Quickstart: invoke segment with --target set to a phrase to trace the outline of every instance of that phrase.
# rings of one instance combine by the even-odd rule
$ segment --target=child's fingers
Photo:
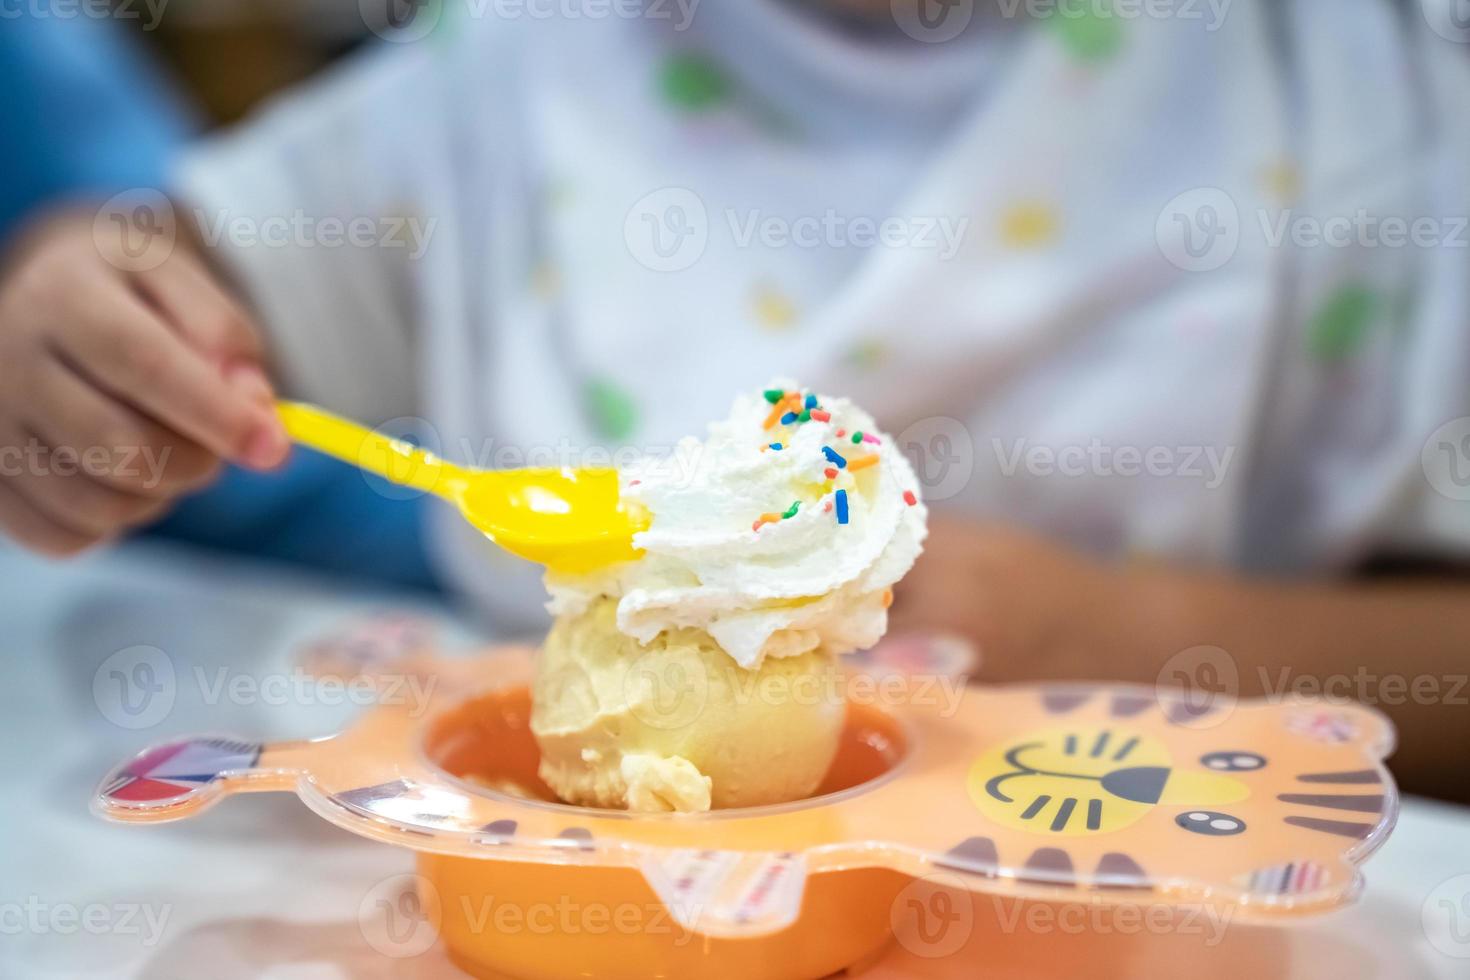
[[[24,465],[11,468],[6,477],[10,488],[53,524],[82,536],[95,539],[112,535],[122,529],[146,523],[162,513],[170,502],[165,498],[149,497],[123,492],[96,481],[85,474],[75,453],[54,451],[52,447],[32,441],[28,447]]]
[[[42,514],[11,486],[8,478],[0,477],[0,526],[22,546],[34,551],[54,557],[64,557],[77,554],[103,540],[102,536],[82,534],[57,524]]]
[[[60,360],[46,357],[37,365],[30,395],[27,424],[52,447],[68,447],[83,454],[87,475],[118,490],[153,497],[167,497],[203,486],[219,472],[218,457],[186,438],[171,431],[102,392]]]
[[[140,291],[158,310],[170,326],[199,351],[218,360],[225,370],[227,381],[238,391],[268,406],[275,400],[275,390],[261,366],[264,356],[261,334],[252,319],[234,298],[224,289],[199,257],[189,252],[181,252],[170,262],[135,276],[135,283]],[[277,420],[272,412],[271,421],[274,426]]]
[[[270,409],[256,397],[228,383],[218,363],[212,362],[170,329],[125,284],[111,280],[80,301],[84,308],[61,327],[58,338],[65,354],[83,373],[115,396],[219,456],[256,468],[271,468],[283,461],[289,450],[285,435]]]
[[[246,313],[228,293],[220,287],[208,270],[194,255],[181,251],[168,262],[135,276],[138,288],[159,310],[172,327],[201,351],[219,356],[223,360],[243,359],[258,363],[263,355],[259,333]]]

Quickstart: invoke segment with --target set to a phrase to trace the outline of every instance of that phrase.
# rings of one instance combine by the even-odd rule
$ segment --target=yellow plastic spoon
[[[585,572],[640,555],[632,545],[632,534],[648,527],[649,517],[641,508],[629,509],[620,500],[617,470],[610,468],[537,468],[485,470],[457,466],[405,441],[388,437],[306,403],[280,401],[276,409],[290,437],[297,442],[400,484],[438,495],[456,505],[468,522],[505,550],[560,572]]]

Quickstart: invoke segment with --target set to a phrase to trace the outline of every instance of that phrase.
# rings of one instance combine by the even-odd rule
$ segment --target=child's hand
[[[976,645],[982,659],[978,676],[989,681],[1108,676],[1131,679],[1151,679],[1156,666],[1137,656],[1108,659],[1118,632],[1119,608],[1132,600],[1127,573],[1068,550],[1042,538],[1010,526],[944,518],[931,513],[929,538],[915,567],[896,588],[890,630],[954,632]]]
[[[92,215],[67,214],[43,224],[23,241],[0,273],[0,528],[28,547],[52,555],[69,555],[155,518],[178,496],[209,481],[223,459],[262,470],[281,464],[290,448],[271,407],[272,389],[262,370],[260,342],[247,317],[182,241],[162,264],[148,271],[128,272],[105,260],[94,241]]]

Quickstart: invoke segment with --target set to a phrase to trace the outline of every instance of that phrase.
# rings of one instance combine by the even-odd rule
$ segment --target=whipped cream
[[[765,427],[772,415],[799,414],[806,404],[803,390],[801,406],[771,404],[762,392],[737,397],[727,420],[710,424],[707,439],[685,438],[670,457],[641,459],[621,472],[623,499],[649,509],[653,523],[633,540],[643,557],[588,575],[548,575],[549,609],[554,616],[574,615],[602,596],[617,598],[617,629],[645,644],[663,631],[686,627],[704,630],[742,667],[755,670],[765,658],[797,655],[820,648],[835,656],[876,644],[886,629],[890,589],[910,568],[922,550],[927,515],[910,462],[865,412],[844,399],[816,396],[818,417]],[[772,390],[798,392],[794,384],[775,382]],[[866,433],[869,439],[853,443],[853,433]]]

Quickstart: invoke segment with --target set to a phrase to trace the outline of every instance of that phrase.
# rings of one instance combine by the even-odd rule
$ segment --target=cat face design
[[[1130,827],[1158,805],[1190,807],[1179,815],[1179,826],[1191,832],[1209,835],[1237,834],[1245,830],[1245,822],[1212,808],[1228,806],[1249,796],[1249,787],[1225,773],[1257,770],[1266,766],[1265,758],[1252,752],[1225,750],[1210,752],[1201,758],[1176,763],[1160,739],[1124,726],[1071,726],[1031,732],[994,747],[976,760],[969,774],[970,796],[982,813],[999,824],[1019,830],[1073,836],[1108,833]]]

